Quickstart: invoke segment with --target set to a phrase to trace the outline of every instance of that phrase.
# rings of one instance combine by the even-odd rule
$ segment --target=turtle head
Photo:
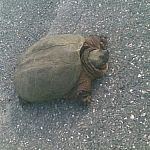
[[[90,51],[88,59],[89,59],[89,60],[93,65],[95,67],[98,69],[103,70],[105,68],[107,61],[108,63],[109,55],[109,51],[107,49],[107,37],[105,36],[90,35],[90,36],[86,38],[86,42],[88,46],[92,49],[94,50]]]
[[[102,50],[94,50],[89,53],[89,57],[88,58],[89,60],[94,66],[95,67],[98,69],[103,70],[105,68],[107,61],[108,63],[109,55],[109,51],[107,50],[100,49]]]

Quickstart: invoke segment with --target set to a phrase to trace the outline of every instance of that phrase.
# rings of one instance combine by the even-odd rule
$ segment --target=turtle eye
[[[107,50],[107,37],[103,36],[100,36],[100,45],[101,49],[105,50],[106,48]]]
[[[104,51],[105,47],[103,42],[100,42],[100,46],[102,50],[103,49]]]

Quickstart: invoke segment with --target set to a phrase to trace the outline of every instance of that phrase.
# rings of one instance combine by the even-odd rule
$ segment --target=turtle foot
[[[81,105],[88,106],[92,101],[91,97],[90,92],[84,91],[79,91],[81,92],[77,93],[77,98],[79,101],[80,106]]]
[[[90,105],[91,101],[92,103],[91,96],[86,96],[88,97],[83,97],[81,100],[81,104],[86,106]]]

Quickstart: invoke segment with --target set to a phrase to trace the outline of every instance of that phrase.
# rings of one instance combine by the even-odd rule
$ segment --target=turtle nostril
[[[101,59],[105,62],[107,62],[109,58],[109,51],[107,50],[102,50],[100,56],[99,55],[100,59]]]

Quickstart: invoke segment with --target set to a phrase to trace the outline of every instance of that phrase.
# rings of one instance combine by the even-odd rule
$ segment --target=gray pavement
[[[150,0],[93,0],[91,1],[83,0],[0,0],[0,150],[135,150],[150,150]],[[92,86],[92,92],[93,104],[88,108],[82,108],[73,100],[58,100],[50,103],[34,104],[28,105],[22,108],[19,104],[17,96],[14,89],[13,80],[13,74],[18,56],[28,47],[41,38],[47,35],[59,34],[61,33],[69,33],[80,34],[84,36],[91,34],[103,34],[109,37],[109,43],[108,48],[110,52],[109,70],[105,76],[95,81]]]

